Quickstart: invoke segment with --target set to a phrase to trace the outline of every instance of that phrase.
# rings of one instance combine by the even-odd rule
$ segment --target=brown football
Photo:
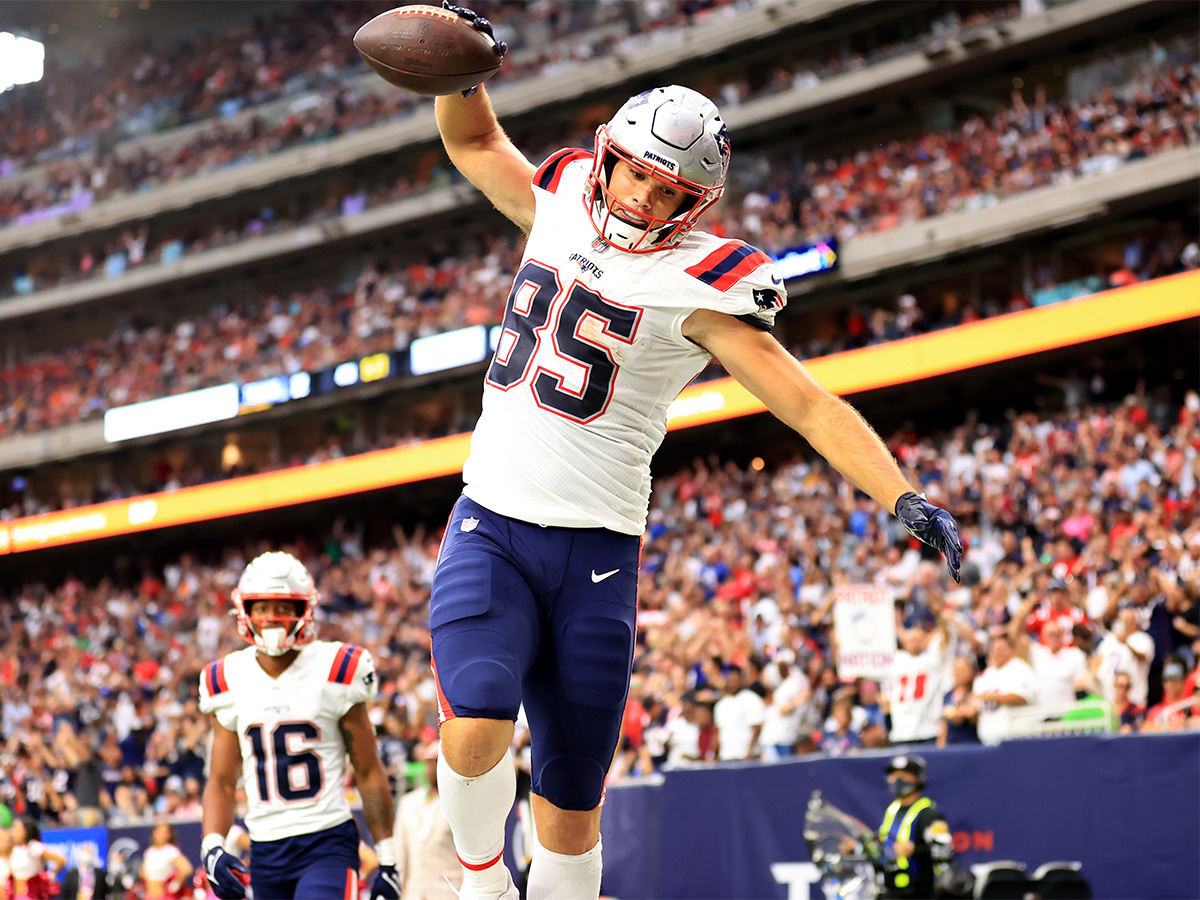
[[[397,8],[380,14],[363,25],[354,36],[354,46],[372,69],[391,84],[423,95],[445,95],[463,91],[488,79],[500,69],[501,57],[490,40],[457,14],[429,5],[411,5]]]

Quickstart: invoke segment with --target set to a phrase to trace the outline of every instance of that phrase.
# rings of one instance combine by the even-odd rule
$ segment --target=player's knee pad
[[[439,685],[453,716],[460,716],[515,720],[521,701],[521,677],[502,661],[483,659],[465,662],[443,671],[440,654],[437,661]]]
[[[545,762],[537,773],[533,787],[534,791],[560,809],[585,811],[595,809],[599,804],[603,793],[607,766],[594,757],[576,754],[554,757]]]

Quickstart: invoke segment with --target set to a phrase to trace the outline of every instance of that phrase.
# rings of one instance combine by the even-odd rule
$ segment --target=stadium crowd
[[[981,684],[1004,669],[1024,704],[1103,697],[1124,731],[1200,728],[1196,698],[1200,621],[1200,396],[1192,389],[1178,405],[1163,390],[1140,391],[1116,402],[1085,385],[1063,385],[1062,411],[1045,417],[1022,411],[993,424],[970,421],[938,435],[893,434],[888,443],[914,483],[958,515],[967,549],[961,587],[888,516],[823,465],[801,457],[772,468],[755,459],[747,468],[708,457],[656,481],[642,560],[636,661],[623,742],[613,774],[638,774],[704,760],[778,758],[800,753],[848,753],[889,743],[889,685],[838,677],[831,624],[832,593],[841,584],[878,584],[893,590],[900,646],[926,645],[941,633],[938,696],[946,694],[947,718],[966,715],[942,740],[978,740],[995,705]],[[238,647],[228,595],[247,559],[272,546],[230,546],[219,559],[189,555],[121,580],[78,578],[9,587],[0,605],[0,801],[9,811],[49,823],[126,822],[195,814],[204,771],[206,725],[196,708],[197,676],[204,662]],[[436,692],[428,669],[427,596],[440,537],[435,527],[387,533],[338,520],[320,539],[299,539],[287,546],[314,570],[322,594],[321,637],[364,644],[375,656],[382,692],[370,711],[388,767],[397,779],[423,731],[436,723]]]
[[[1132,83],[1087,101],[1047,103],[1043,86],[1038,88],[1032,108],[1015,92],[1011,107],[966,118],[956,130],[928,133],[836,158],[797,164],[791,146],[757,155],[737,168],[741,211],[726,211],[711,223],[717,231],[744,238],[771,252],[833,235],[842,239],[948,211],[982,207],[1024,190],[1101,172],[1160,151],[1200,141],[1200,94],[1192,51],[1154,57]],[[184,256],[339,216],[345,216],[451,184],[458,175],[436,164],[425,178],[401,177],[366,184],[348,193],[328,195],[303,215],[289,216],[268,206],[231,214],[201,226],[138,226],[74,252],[56,251],[16,263],[2,293],[28,294],[61,284],[117,275],[140,266],[173,262]],[[273,127],[253,125],[256,155],[280,149],[307,134],[329,136],[353,128],[358,101],[339,101],[311,112],[325,122],[314,129],[294,117]],[[197,138],[195,147],[184,152],[186,166],[227,165],[239,138],[228,129]],[[516,135],[517,144],[541,157],[564,145],[590,146],[589,133],[547,134],[544,124],[536,135]],[[127,189],[146,187],[152,170],[163,169],[164,161],[134,156],[111,170]],[[97,185],[107,191],[111,172],[85,177],[77,173],[59,181],[95,198]],[[745,77],[725,85],[733,103],[777,90],[770,81],[752,88]],[[0,221],[29,221],[28,202],[16,198],[22,187],[0,202]],[[361,102],[375,110],[399,101],[365,94]],[[55,193],[54,204],[71,203]]]
[[[0,113],[0,140],[8,172],[19,171],[32,163],[73,157],[115,146],[121,140],[205,120],[230,117],[277,100],[334,88],[370,71],[352,46],[352,36],[364,22],[394,7],[384,0],[355,0],[341,3],[304,3],[231,25],[222,34],[190,27],[185,35],[137,39],[101,48],[100,59],[82,59],[51,53],[43,80],[7,99]],[[721,7],[738,5],[731,0],[694,0],[647,3],[570,4],[552,0],[530,3],[519,0],[482,0],[481,10],[494,21],[498,37],[509,44],[511,57],[497,80],[537,77],[564,58],[587,59],[615,48],[620,40],[637,42],[637,37],[692,24]],[[355,126],[396,115],[395,107]],[[972,22],[990,18],[991,9],[969,18]],[[409,95],[408,107],[421,99]]]
[[[498,322],[519,250],[511,240],[492,238],[432,265],[419,263],[388,271],[368,265],[352,283],[267,298],[239,309],[216,306],[206,318],[182,320],[172,327],[122,325],[109,336],[31,358],[0,371],[0,435],[34,432],[95,418],[111,407],[232,381],[245,382],[286,372],[312,371],[380,350],[404,349],[414,337],[469,325]],[[1014,94],[1014,105],[989,117],[974,116],[954,132],[934,133],[791,170],[777,159],[764,183],[705,225],[716,234],[743,238],[773,253],[832,233],[843,239],[949,211],[986,206],[1014,193],[1081,177],[1172,147],[1200,142],[1200,81],[1195,67],[1185,67],[1122,100],[1111,92],[1078,104],[1048,105],[1040,90],[1032,108]],[[1187,240],[1178,235],[1138,277],[1169,273],[1185,267]],[[125,235],[122,268],[147,261],[147,231]],[[889,329],[885,315],[865,327]]]
[[[452,263],[393,271],[367,269],[328,317],[329,294],[272,298],[265,307],[238,314],[220,306],[204,319],[184,321],[170,334],[158,329],[121,329],[107,343],[84,348],[84,353],[109,354],[109,362],[94,369],[94,378],[79,382],[78,374],[92,369],[91,361],[73,351],[46,359],[49,369],[22,370],[28,377],[16,380],[9,409],[46,423],[87,396],[98,411],[104,395],[113,406],[121,397],[153,396],[186,378],[198,386],[221,381],[205,379],[206,366],[221,366],[221,378],[249,381],[286,371],[309,371],[391,348],[402,327],[406,338],[434,331],[423,318],[437,314],[440,331],[448,314],[461,310],[452,327],[495,323],[500,315],[498,302],[519,251],[507,240],[494,237],[485,265]],[[923,334],[1028,308],[1046,297],[1080,296],[1200,267],[1200,248],[1181,222],[1170,223],[1126,237],[1105,254],[1121,261],[1086,277],[1064,281],[1069,256],[1038,270],[1030,287],[976,301],[946,286],[902,295],[891,305],[859,304],[839,312],[824,328],[810,321],[806,339],[788,347],[799,358],[812,358]],[[7,504],[0,504],[0,521],[327,460],[470,430],[474,423],[471,411],[457,408],[430,429],[405,427],[370,436],[362,429],[327,431],[313,438],[312,446],[293,442],[278,453],[249,457],[242,453],[205,465],[191,452],[184,458],[161,454],[152,466],[139,467],[137,480],[121,477],[115,468],[80,478],[65,477],[50,492],[25,481]],[[715,361],[697,379],[708,380],[727,374]],[[443,298],[441,287],[452,282],[455,290]],[[0,375],[0,402],[4,402],[6,381]],[[137,366],[117,365],[116,359],[136,360]]]

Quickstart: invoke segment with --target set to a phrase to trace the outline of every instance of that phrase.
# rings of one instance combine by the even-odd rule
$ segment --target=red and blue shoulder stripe
[[[336,654],[328,676],[328,681],[347,685],[351,684],[359,661],[364,652],[363,647],[347,644],[342,644]]]
[[[579,149],[567,148],[551,154],[536,172],[531,182],[536,186],[552,193],[556,192],[564,170],[569,163],[580,159],[591,158],[593,154],[589,151]]]
[[[225,659],[223,658],[208,665],[204,671],[203,677],[205,682],[205,687],[210,696],[216,696],[229,690],[225,675]]]
[[[765,253],[741,241],[733,240],[725,243],[698,263],[686,269],[688,274],[722,292],[726,292],[740,280],[759,267],[772,261]]]

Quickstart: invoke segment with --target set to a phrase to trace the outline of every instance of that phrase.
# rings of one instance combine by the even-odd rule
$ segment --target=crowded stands
[[[1194,53],[1181,51],[1161,58],[1132,83],[1085,101],[1047,103],[1044,87],[1037,87],[1032,107],[1015,91],[1011,106],[989,115],[973,114],[952,131],[932,132],[838,158],[795,164],[790,147],[757,157],[741,166],[740,214],[727,209],[711,227],[772,251],[833,235],[842,239],[954,210],[981,208],[1016,193],[1105,171],[1161,151],[1200,142],[1200,117]],[[211,225],[149,231],[144,225],[69,256],[58,254],[21,265],[0,293],[28,294],[63,283],[116,275],[141,267],[339,215],[350,215],[448,184],[457,175],[437,165],[423,181],[406,175],[329,198],[301,219],[292,219],[268,206]],[[63,186],[43,206],[69,205],[72,191],[83,190],[91,201],[112,190],[142,188],[154,180],[220,167],[236,160],[229,154],[242,138],[225,128],[197,140],[172,161],[135,155],[87,175],[78,172],[48,173],[45,184]],[[336,100],[311,111],[323,121],[318,126],[292,119],[272,127],[251,123],[253,157],[272,152],[298,141],[332,136],[354,128],[359,100]],[[591,146],[590,133],[563,133],[550,138],[544,128],[535,135],[517,135],[517,143],[537,158],[565,145]],[[33,221],[29,197],[0,195],[0,223]],[[371,94],[359,98],[368,108],[385,107],[408,95],[398,92],[385,101]],[[753,92],[744,81],[729,84],[733,97],[771,93],[770,85]]]
[[[369,265],[352,281],[283,297],[273,296],[241,309],[214,308],[208,317],[181,321],[172,328],[121,326],[109,336],[26,360],[0,373],[0,435],[36,432],[98,417],[111,407],[214,385],[331,365],[374,351],[405,348],[413,337],[499,319],[519,250],[510,240],[492,238],[474,254],[388,271]],[[1075,104],[1049,105],[1040,91],[1031,107],[1015,95],[1013,106],[988,117],[975,116],[954,131],[895,141],[883,148],[788,170],[787,165],[771,165],[769,178],[707,226],[717,234],[744,238],[772,252],[832,233],[843,239],[938,214],[988,205],[1013,194],[1103,171],[1172,147],[1193,146],[1200,142],[1200,81],[1194,67],[1185,67],[1122,100],[1112,92]],[[1176,241],[1141,278],[1183,269],[1186,241]],[[132,265],[147,261],[146,232],[128,240]],[[881,318],[858,331],[853,339],[870,328],[906,334]]]
[[[638,651],[617,774],[639,774],[702,760],[781,757],[811,752],[846,753],[888,742],[888,691],[871,682],[839,679],[832,650],[832,591],[845,583],[888,585],[895,595],[900,642],[943,640],[944,664],[957,674],[940,685],[949,712],[976,706],[972,727],[951,729],[941,740],[980,740],[990,708],[970,687],[1010,644],[1030,661],[1026,700],[1033,705],[1055,691],[1108,700],[1123,732],[1200,727],[1195,706],[1200,592],[1200,397],[1193,389],[1180,406],[1155,393],[1083,401],[1049,417],[1023,412],[997,424],[968,422],[936,437],[897,432],[888,441],[912,481],[959,516],[967,549],[961,588],[889,517],[822,465],[800,457],[776,468],[703,459],[656,481],[642,561]],[[14,586],[0,607],[0,699],[4,744],[0,764],[0,803],[45,822],[141,821],[193,808],[203,777],[206,724],[195,708],[198,671],[208,659],[238,647],[228,594],[247,559],[269,547],[231,544],[218,559],[184,555],[132,578],[85,580],[70,573],[58,583]],[[341,522],[325,534],[288,545],[316,572],[323,598],[321,636],[364,644],[375,655],[383,692],[371,711],[388,762],[397,778],[422,729],[436,722],[436,695],[428,667],[427,601],[440,535],[435,528],[381,535]],[[1063,667],[1043,664],[1048,656],[1083,660],[1063,685]],[[735,716],[720,701],[739,697]]]

